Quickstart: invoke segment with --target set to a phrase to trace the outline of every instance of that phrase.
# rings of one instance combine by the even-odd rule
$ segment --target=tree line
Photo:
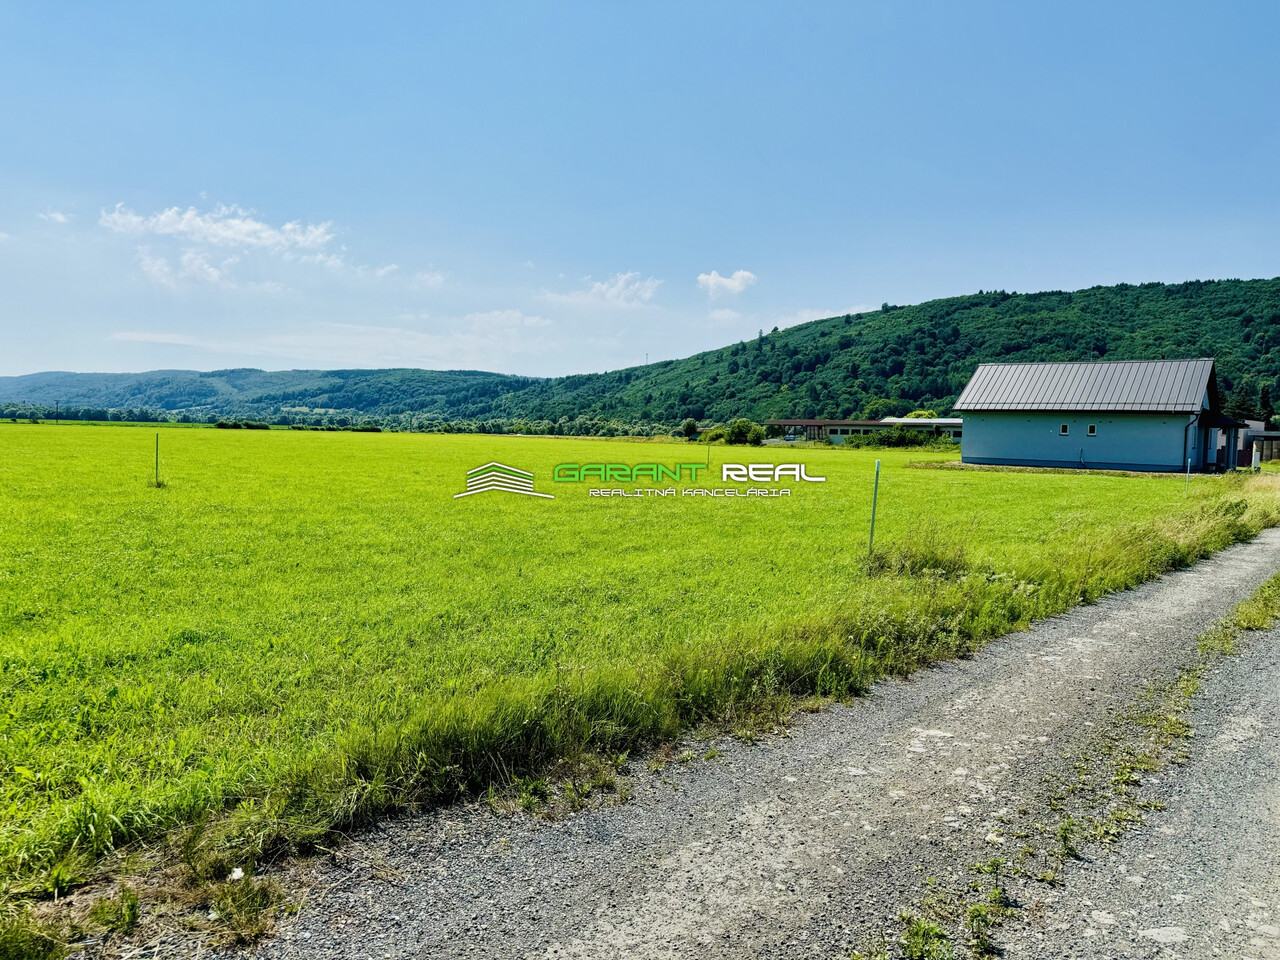
[[[229,418],[314,425],[365,420],[394,429],[453,430],[601,435],[666,433],[690,419],[700,424],[791,418],[878,419],[927,407],[946,414],[979,362],[1004,362],[1215,357],[1226,411],[1245,419],[1269,419],[1280,384],[1280,279],[1131,284],[1026,294],[999,290],[833,317],[765,333],[694,356],[611,371],[554,378],[519,377],[474,371],[381,370],[160,372],[138,375],[43,374],[0,380],[0,415],[21,416],[21,409],[51,409],[55,400],[81,412],[67,419],[186,418],[200,422]]]

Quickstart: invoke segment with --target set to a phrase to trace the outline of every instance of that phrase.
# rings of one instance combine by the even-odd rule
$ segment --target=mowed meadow
[[[705,462],[706,445],[488,436],[160,429],[160,487],[153,486],[155,427],[0,424],[0,873],[7,890],[48,895],[75,885],[110,851],[211,817],[232,860],[246,863],[410,805],[441,802],[542,770],[568,754],[633,750],[704,722],[742,723],[806,695],[855,696],[880,676],[970,652],[992,637],[1110,590],[1125,588],[1250,535],[1277,520],[1276,477],[1193,477],[1186,495],[1183,477],[948,469],[955,453],[712,447],[710,486],[720,486],[718,463],[801,461],[826,483],[789,483],[790,498],[589,498],[586,484],[550,482],[556,463]],[[533,472],[546,500],[496,492],[458,499],[467,470],[493,460]],[[873,462],[882,459],[876,556],[867,557]]]

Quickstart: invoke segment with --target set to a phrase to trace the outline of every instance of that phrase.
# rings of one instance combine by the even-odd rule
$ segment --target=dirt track
[[[1280,629],[1248,637],[1239,656],[1221,659],[1207,676],[1189,718],[1196,732],[1187,766],[1147,782],[1167,808],[1150,819],[1152,828],[1129,835],[1113,852],[1079,864],[1064,889],[1047,906],[1039,922],[1008,930],[1009,957],[1054,958],[1124,956],[1212,957],[1280,959]]]
[[[649,772],[635,763],[633,802],[553,822],[495,815],[478,804],[391,823],[294,876],[312,890],[300,914],[251,952],[264,957],[844,958],[882,931],[896,939],[900,911],[917,908],[931,876],[941,888],[970,882],[969,864],[1012,852],[1011,825],[1020,809],[1033,819],[1045,799],[1045,777],[1061,776],[1092,735],[1159,677],[1169,678],[1194,657],[1196,636],[1280,569],[1280,530],[1184,571],[998,641],[973,658],[923,671],[910,681],[880,683],[872,696],[797,720],[787,736],[754,745],[717,740],[721,756]],[[1011,956],[1279,956],[1280,867],[1264,846],[1277,840],[1280,721],[1277,637],[1258,633],[1239,658],[1221,661],[1195,702],[1191,763],[1163,771],[1142,789],[1168,805],[1110,850],[1086,850],[1062,869],[1065,886],[1011,880],[1008,888],[1023,910],[994,935]],[[1250,832],[1257,817],[1271,817],[1267,828]],[[711,743],[690,744],[701,756]]]

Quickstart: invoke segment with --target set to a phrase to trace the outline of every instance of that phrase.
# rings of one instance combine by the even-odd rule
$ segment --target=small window
[[[1065,423],[1060,424],[1060,435],[1065,436],[1069,435],[1069,424]]]
[[[1087,430],[1087,436],[1093,437],[1097,435],[1097,424],[1089,424]]]

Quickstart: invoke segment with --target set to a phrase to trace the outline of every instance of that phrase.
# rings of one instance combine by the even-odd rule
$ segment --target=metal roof
[[[956,412],[1000,410],[1025,411],[1115,411],[1193,413],[1200,411],[1205,391],[1209,391],[1211,408],[1218,407],[1213,358],[1187,360],[1002,363],[980,364],[953,407]]]

